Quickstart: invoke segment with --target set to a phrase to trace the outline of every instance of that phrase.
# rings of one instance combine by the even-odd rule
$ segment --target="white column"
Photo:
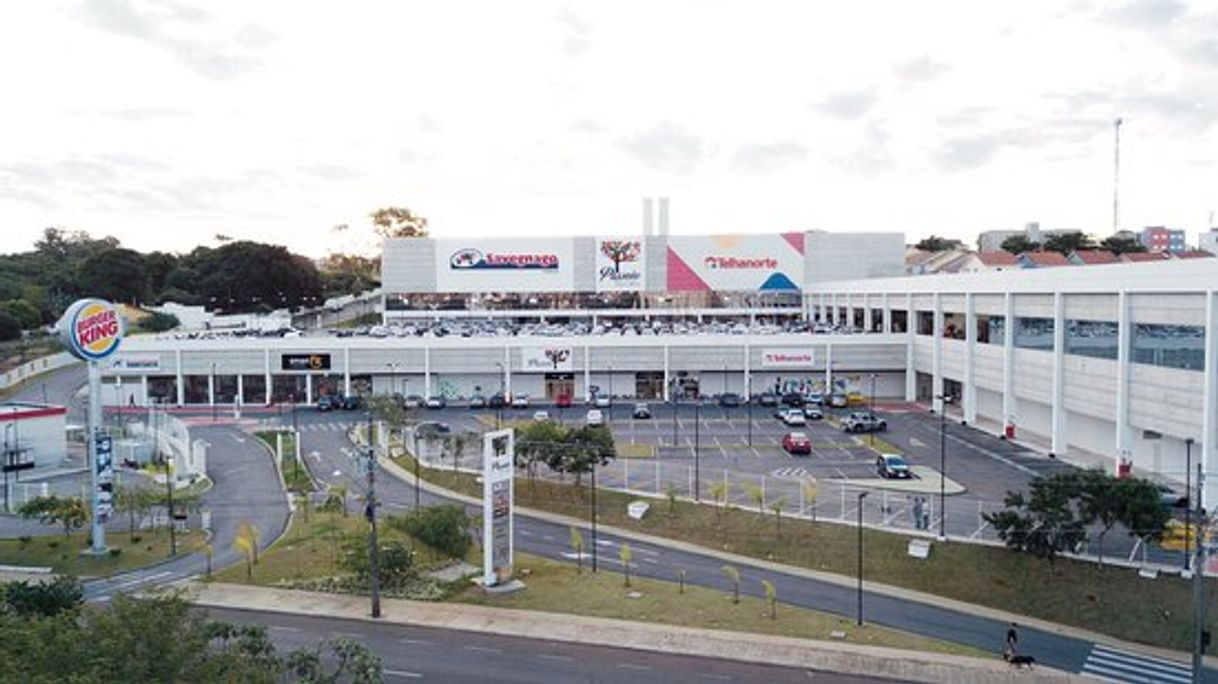
[[[504,360],[503,364],[504,376],[504,383],[505,391],[508,396],[512,396],[512,374],[510,349],[507,347],[504,348]]]
[[[746,343],[744,347],[743,360],[743,389],[742,393],[746,402],[751,400],[751,369],[750,365],[751,351],[751,345]]]
[[[905,401],[910,402],[915,401],[917,395],[916,390],[916,378],[914,344],[917,318],[913,309],[913,293],[906,293],[906,366],[905,389]]]
[[[974,294],[970,292],[965,294],[965,347],[963,393],[963,421],[968,424],[976,423],[977,405],[977,394],[975,380],[975,359],[977,339],[977,322],[975,312]]]
[[[432,396],[431,381],[431,376],[430,347],[424,347],[424,399],[428,398]],[[509,392],[505,385],[505,392]]]
[[[817,303],[818,313],[817,322],[824,323],[826,320],[825,292],[821,291],[817,293]]]
[[[233,401],[234,405],[239,404],[243,399],[243,374],[239,371],[236,375],[236,394]]]
[[[1017,405],[1013,385],[1014,359],[1014,330],[1015,326],[1014,305],[1014,296],[1008,291],[1004,296],[1004,307],[1003,374],[1002,378],[1003,396],[1003,431],[1009,425],[1015,425]]]
[[[147,375],[142,375],[141,377],[142,399],[140,403],[141,406],[146,406],[149,404],[148,377]]]
[[[862,330],[865,332],[871,332],[872,328],[871,305],[871,294],[866,292],[862,294],[863,322]]]
[[[344,347],[344,395],[349,396],[352,394],[351,387],[350,356],[350,347]]]
[[[590,370],[590,347],[585,344],[584,351],[584,373],[585,403],[591,402],[591,394],[590,387],[591,383]],[[668,361],[669,357],[668,352],[668,347],[664,346],[664,357],[665,401],[668,401]]]
[[[836,292],[830,293],[830,313],[831,315],[830,320],[833,325],[839,325],[839,318],[838,295]]]
[[[889,335],[892,331],[892,321],[890,303],[890,298],[888,293],[884,293],[882,297],[882,332]]]
[[[210,406],[215,404],[215,373],[209,374],[207,379],[208,397],[208,405]]]
[[[1123,459],[1132,460],[1132,452],[1131,433],[1129,423],[1129,377],[1131,325],[1130,320],[1130,304],[1128,292],[1123,290],[1118,293],[1117,304],[1117,350],[1116,389],[1116,413],[1114,418],[1115,434],[1115,453],[1118,460]]]
[[[937,414],[944,410],[944,402],[942,398],[944,390],[944,384],[942,370],[942,349],[944,333],[944,317],[942,307],[942,294],[937,292],[933,294],[932,333],[932,408]]]
[[[1202,460],[1205,485],[1202,492],[1201,503],[1206,510],[1211,509],[1218,494],[1218,478],[1209,477],[1218,467],[1218,294],[1208,290],[1205,294],[1205,347],[1202,434]]]
[[[311,405],[314,401],[313,396],[313,375],[310,373],[306,373],[305,376],[306,380],[305,387],[306,391],[305,396],[307,405]]]
[[[185,404],[184,395],[185,391],[184,384],[184,375],[182,371],[182,350],[175,350],[176,366],[176,402],[179,407]]]
[[[1053,365],[1051,394],[1051,446],[1050,457],[1065,455],[1067,449],[1066,428],[1066,411],[1064,403],[1064,369],[1065,335],[1064,295],[1060,292],[1054,292],[1054,301]]]
[[[825,399],[827,400],[833,392],[832,380],[833,380],[832,366],[833,358],[833,348],[831,344],[825,344],[825,368],[824,372],[825,380]]]
[[[272,379],[270,363],[270,351],[268,347],[264,351],[264,382],[265,404],[269,406],[272,402]]]

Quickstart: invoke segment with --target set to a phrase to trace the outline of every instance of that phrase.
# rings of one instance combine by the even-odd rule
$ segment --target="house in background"
[[[1120,263],[1120,259],[1112,253],[1106,250],[1095,249],[1093,250],[1076,250],[1066,257],[1073,265],[1098,265]]]
[[[1018,257],[1008,252],[1000,250],[989,252],[980,252],[969,254],[960,262],[957,272],[966,273],[991,272],[1009,270],[1016,270],[1020,268]]]
[[[1035,251],[1033,252],[1026,252],[1018,256],[1018,261],[1021,268],[1028,269],[1069,266],[1073,264],[1065,256],[1057,252],[1045,251]]]

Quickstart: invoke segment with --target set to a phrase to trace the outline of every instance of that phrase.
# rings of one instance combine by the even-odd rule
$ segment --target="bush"
[[[151,313],[139,321],[138,328],[143,331],[152,332],[162,332],[174,329],[180,325],[179,319],[175,316],[171,314],[157,313]]]
[[[441,505],[421,509],[403,517],[390,519],[390,524],[399,528],[433,548],[453,558],[464,558],[471,543],[468,528],[472,521],[463,508],[456,505]]]
[[[23,547],[29,544],[32,540],[32,535],[22,535],[17,538],[19,542]]]
[[[142,535],[135,535],[131,537],[131,541],[134,545],[134,543],[138,543],[142,541]]]
[[[59,540],[50,540],[47,545],[49,549],[54,549],[58,548],[59,544]]]
[[[123,550],[120,548],[112,548],[108,550],[109,556],[116,558],[121,555]]]
[[[388,541],[380,540],[378,559],[378,570],[381,581],[387,585],[397,583],[413,575],[413,553],[400,541]],[[343,552],[340,564],[343,569],[363,579],[370,575],[370,567],[368,553],[369,533],[355,533],[345,537],[341,547]]]
[[[7,610],[22,616],[32,615],[50,617],[65,611],[74,610],[83,604],[83,588],[79,581],[72,577],[58,576],[53,581],[44,583],[21,581],[2,584],[4,605]]]

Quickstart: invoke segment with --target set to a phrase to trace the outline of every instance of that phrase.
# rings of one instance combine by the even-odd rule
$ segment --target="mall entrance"
[[[664,376],[663,372],[638,372],[636,375],[636,382],[635,395],[638,399],[653,400],[663,399],[663,392]]]
[[[575,391],[574,373],[546,373],[544,378],[545,394],[546,399],[552,401],[556,400],[560,396],[574,397]]]

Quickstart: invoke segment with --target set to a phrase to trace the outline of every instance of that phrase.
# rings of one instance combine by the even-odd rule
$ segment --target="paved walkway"
[[[1084,678],[1040,666],[1033,672],[1012,669],[1000,660],[925,653],[852,644],[645,623],[563,614],[458,604],[382,599],[382,622],[477,632],[601,646],[605,645],[655,652],[730,659],[757,663],[922,682],[1084,682]],[[215,583],[191,586],[197,604],[206,606],[370,621],[368,598]]]

